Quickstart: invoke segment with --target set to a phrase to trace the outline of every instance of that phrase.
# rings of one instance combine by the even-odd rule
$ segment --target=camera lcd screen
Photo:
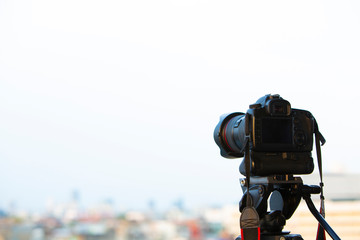
[[[262,143],[269,144],[292,144],[292,138],[293,140],[292,131],[292,119],[290,118],[266,118],[262,119]]]

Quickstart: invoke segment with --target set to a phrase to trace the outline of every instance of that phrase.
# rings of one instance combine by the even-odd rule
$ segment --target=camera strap
[[[314,127],[315,141],[316,149],[318,164],[320,179],[320,190],[321,188],[320,195],[320,213],[324,219],[325,217],[325,205],[324,201],[325,199],[323,191],[324,184],[323,181],[322,167],[321,146],[323,146],[324,145],[326,141],[322,134],[320,132],[315,117],[314,119],[315,124]],[[323,227],[322,227],[319,222],[317,233],[317,235],[316,239],[319,240],[324,240],[326,239],[325,235],[325,231]]]
[[[260,222],[258,214],[255,208],[254,208],[252,199],[250,193],[250,164],[251,164],[249,143],[250,145],[249,125],[250,115],[246,112],[245,121],[245,136],[246,134],[245,143],[243,149],[245,150],[245,154],[244,158],[246,173],[246,186],[247,190],[246,195],[246,207],[242,210],[240,218],[241,238],[243,240],[260,240]]]

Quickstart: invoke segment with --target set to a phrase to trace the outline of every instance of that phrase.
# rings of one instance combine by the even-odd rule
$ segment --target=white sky
[[[323,149],[324,171],[337,171],[360,172],[359,138],[360,134],[358,102],[360,54],[359,1],[202,1],[188,0],[146,1],[16,0],[12,1],[0,0],[0,176],[0,208],[6,208],[12,200],[22,209],[41,209],[49,198],[62,203],[68,200],[73,189],[79,190],[82,203],[87,206],[111,197],[117,206],[123,208],[145,208],[149,199],[153,199],[159,208],[167,207],[178,198],[183,198],[187,206],[236,203],[242,195],[238,182],[238,166],[241,160],[222,159],[211,135],[220,115],[227,112],[246,111],[249,105],[267,93],[279,93],[295,107],[311,111],[318,121],[321,130],[327,141]]]

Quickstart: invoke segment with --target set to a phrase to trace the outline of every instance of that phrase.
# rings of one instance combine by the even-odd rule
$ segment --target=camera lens
[[[214,131],[214,137],[215,141],[219,147],[222,156],[228,158],[236,158],[244,156],[242,150],[245,138],[245,113],[232,113],[230,114],[226,114],[220,117],[220,120]]]

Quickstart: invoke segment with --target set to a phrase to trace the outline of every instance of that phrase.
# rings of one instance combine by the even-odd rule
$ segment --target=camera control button
[[[253,104],[249,105],[250,110],[251,109],[254,109],[261,108],[261,104]]]
[[[295,132],[294,140],[295,144],[301,146],[303,146],[306,142],[306,137],[304,133],[302,132],[297,132],[296,134]]]

